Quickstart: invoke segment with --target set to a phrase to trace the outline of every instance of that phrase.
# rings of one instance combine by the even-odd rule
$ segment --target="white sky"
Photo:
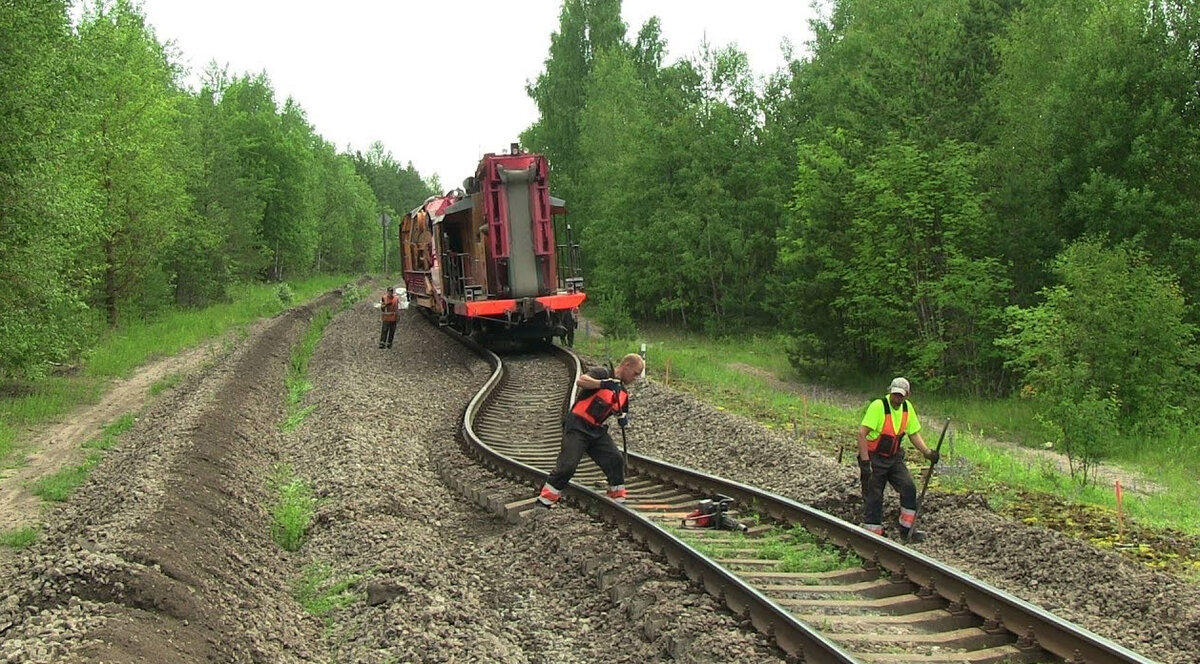
[[[525,93],[525,85],[542,71],[551,33],[557,29],[561,0],[339,0],[141,0],[144,13],[161,41],[173,42],[182,64],[193,72],[189,85],[197,88],[198,74],[213,60],[228,67],[231,74],[266,72],[281,104],[290,95],[302,106],[316,131],[339,148],[364,150],[377,139],[403,164],[410,160],[424,177],[437,173],[446,189],[472,174],[481,154],[502,151],[537,117],[536,107]],[[747,54],[751,66],[759,76],[771,73],[783,64],[779,43],[786,37],[800,54],[810,37],[808,21],[813,14],[809,0],[624,0],[623,15],[631,41],[649,16],[659,15],[667,48],[667,63],[697,53],[704,36],[715,47],[734,43]]]

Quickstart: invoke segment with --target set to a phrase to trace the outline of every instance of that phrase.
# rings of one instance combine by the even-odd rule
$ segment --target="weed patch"
[[[37,538],[39,534],[39,528],[35,526],[27,526],[0,532],[0,546],[15,549],[21,549],[30,546]]]
[[[101,458],[99,454],[92,453],[82,464],[65,468],[37,480],[33,486],[33,493],[47,501],[62,502],[66,500],[74,490],[86,480],[90,470],[98,464]]]
[[[312,320],[307,331],[292,353],[285,382],[287,389],[287,414],[281,428],[287,432],[299,426],[315,406],[302,407],[302,402],[312,386],[307,377],[308,363],[323,334],[324,329],[332,318],[332,313],[327,309],[322,309]]]
[[[176,372],[168,375],[152,384],[148,390],[149,396],[153,397],[178,385],[183,379],[183,373]]]
[[[353,575],[340,579],[335,579],[331,567],[323,563],[314,563],[305,567],[293,587],[294,596],[308,614],[327,619],[327,614],[337,609],[344,608],[358,600],[365,599],[366,593],[357,590],[361,576]]]
[[[115,446],[118,436],[132,428],[135,421],[135,416],[131,413],[125,413],[116,420],[110,423],[104,427],[100,438],[91,440],[86,442],[81,446],[86,449],[107,450]]]
[[[271,487],[277,498],[271,510],[272,519],[271,536],[284,550],[297,551],[302,543],[316,507],[316,500],[312,495],[312,487],[305,482],[294,477],[290,467],[280,466],[271,479]]]

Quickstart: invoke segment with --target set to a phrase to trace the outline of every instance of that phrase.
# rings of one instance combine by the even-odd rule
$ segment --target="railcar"
[[[552,341],[553,336],[564,334],[572,321],[572,313],[586,298],[578,248],[562,215],[567,212],[565,201],[550,195],[548,162],[543,155],[524,152],[514,143],[508,153],[483,155],[473,176],[464,180],[463,187],[429,199],[405,215],[399,229],[399,246],[408,301],[439,323],[483,341],[500,339]]]

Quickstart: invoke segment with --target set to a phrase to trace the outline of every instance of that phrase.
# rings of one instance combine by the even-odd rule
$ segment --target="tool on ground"
[[[701,528],[713,528],[719,530],[726,530],[746,532],[749,528],[727,513],[736,501],[733,497],[717,494],[711,498],[699,500],[698,508],[682,519],[682,525]]]
[[[923,505],[923,501],[931,479],[934,473],[934,469],[940,458],[940,450],[946,435],[950,422],[950,418],[947,418],[945,422],[936,447],[934,457],[930,464],[929,470],[924,480],[921,492],[918,498],[916,509],[912,523],[905,537],[905,542],[910,541],[914,533],[916,533],[917,523]]]

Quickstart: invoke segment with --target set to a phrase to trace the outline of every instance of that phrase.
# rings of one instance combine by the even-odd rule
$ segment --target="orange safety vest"
[[[900,450],[900,443],[905,433],[908,417],[908,401],[904,401],[902,405],[902,415],[899,429],[894,428],[890,400],[886,397],[882,399],[884,411],[884,422],[880,434],[876,439],[867,440],[869,453],[885,457],[893,456]]]
[[[382,321],[387,322],[393,322],[397,320],[397,316],[399,300],[398,296],[392,295],[386,295],[381,298]]]
[[[578,400],[571,409],[571,413],[577,416],[585,422],[593,426],[598,427],[610,416],[614,413],[624,412],[628,406],[628,392],[623,388],[614,389],[603,387],[593,391],[590,395]]]

